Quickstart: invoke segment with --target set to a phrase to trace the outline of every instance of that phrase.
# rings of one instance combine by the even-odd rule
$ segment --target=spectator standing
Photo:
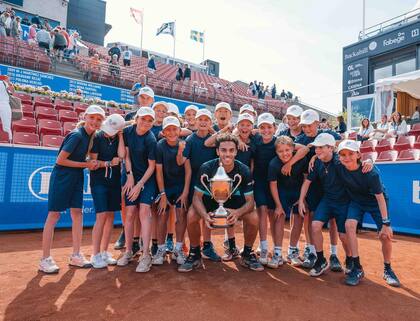
[[[8,18],[10,14],[6,11],[4,11],[0,16],[0,37],[5,37],[7,36],[6,29],[6,24],[7,18]]]
[[[67,47],[67,42],[65,37],[60,31],[58,28],[55,28],[54,30],[52,42],[53,44],[54,54],[59,58],[57,59],[61,62],[63,58],[64,51]]]
[[[135,83],[132,88],[130,92],[131,95],[134,96],[134,105],[139,105],[139,99],[138,101],[140,89],[146,86],[146,76],[143,74],[139,76],[138,82]]]
[[[30,26],[31,24],[27,15],[25,15],[21,22],[22,25]]]
[[[36,35],[36,40],[38,43],[38,45],[40,48],[44,48],[47,52],[49,54],[52,41],[51,37],[49,32],[42,28],[42,29],[39,30]]]
[[[184,73],[183,77],[184,81],[190,81],[191,77],[191,70],[189,65],[187,64],[185,64],[184,67]]]
[[[9,85],[8,82],[4,81],[0,81],[0,118],[2,125],[3,131],[7,132],[9,136],[9,140],[12,140],[12,133],[11,126],[12,116],[12,112],[10,104],[8,89]]]
[[[22,39],[22,34],[21,19],[18,15],[12,22],[11,26],[11,30],[10,33],[11,37],[18,39]]]
[[[36,37],[37,33],[36,26],[37,25],[33,24],[29,27],[28,42],[29,44],[33,45],[37,43]]]
[[[284,89],[282,89],[282,91],[280,95],[280,96],[282,99],[286,99],[287,97],[287,95]]]
[[[117,55],[117,61],[118,63],[121,55],[121,51],[116,42],[110,49],[109,48],[108,54],[111,58],[112,59],[114,55]]]
[[[9,36],[11,35],[11,31],[13,19],[12,20],[11,13],[9,12],[7,12],[7,14],[5,22],[6,35]]]
[[[183,79],[183,71],[180,64],[178,63],[177,62],[177,67],[176,80],[179,81]]]
[[[74,32],[70,35],[69,39],[69,43],[68,47],[69,53],[68,53],[70,58],[72,58],[76,55],[77,55],[79,51],[77,42],[79,38],[79,36],[78,32]]]
[[[52,28],[47,19],[44,19],[42,23],[42,27],[46,29],[47,31],[51,32],[52,30]]]
[[[373,131],[374,130],[368,118],[363,118],[361,124],[361,126],[357,134],[357,140],[362,142],[368,140],[370,136],[369,136]]]
[[[416,109],[411,118],[413,120],[419,120],[420,118],[420,106],[416,106]]]
[[[130,66],[131,64],[132,53],[131,50],[130,51],[127,45],[125,48],[125,49],[122,54],[123,56],[123,65],[126,66]]]
[[[251,95],[254,96],[255,94],[255,90],[254,83],[251,81],[248,87],[247,94],[251,96]]]
[[[147,64],[148,70],[149,72],[153,74],[156,70],[156,67],[154,57],[155,56],[151,55],[148,61],[148,66]]]
[[[274,83],[273,86],[271,90],[271,96],[274,100],[276,97],[276,92],[277,94],[276,86]]]
[[[38,15],[36,15],[32,17],[31,22],[32,24],[36,24],[39,29],[41,26],[41,24],[40,19]]]
[[[112,57],[111,61],[109,63],[109,72],[112,78],[114,79],[119,77],[120,75],[120,67],[118,63],[118,57],[115,53]]]

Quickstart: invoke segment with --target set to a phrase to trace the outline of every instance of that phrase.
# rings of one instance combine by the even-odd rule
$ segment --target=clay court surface
[[[67,230],[56,231],[53,255],[61,269],[58,275],[47,276],[37,272],[37,266],[41,253],[41,232],[0,233],[0,319],[5,320],[206,320],[415,320],[420,320],[420,266],[418,262],[420,239],[406,236],[396,236],[393,266],[403,284],[402,288],[396,289],[388,287],[382,279],[382,260],[379,243],[374,232],[363,232],[360,236],[361,259],[367,276],[358,287],[351,288],[343,284],[343,274],[330,272],[319,278],[310,278],[306,271],[286,265],[276,270],[267,269],[263,272],[254,272],[243,269],[237,261],[227,263],[214,263],[206,261],[206,269],[183,274],[177,272],[175,263],[152,268],[151,272],[144,274],[135,273],[135,263],[123,268],[113,267],[102,270],[77,269],[67,267],[67,258],[71,251],[71,233]],[[86,229],[84,234],[83,251],[86,255],[90,254],[90,229]],[[218,252],[222,253],[223,236],[219,231],[213,238]],[[242,247],[242,236],[237,234],[238,244]],[[113,239],[117,238],[119,229],[115,229]],[[289,241],[287,231],[285,245]],[[338,255],[343,258],[342,249]]]

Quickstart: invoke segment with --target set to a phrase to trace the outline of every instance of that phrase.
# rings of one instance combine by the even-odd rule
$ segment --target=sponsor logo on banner
[[[368,47],[370,51],[372,51],[376,49],[377,47],[377,43],[376,41],[372,41],[369,45]]]
[[[50,177],[54,166],[45,166],[38,168],[30,174],[28,181],[28,186],[29,190],[34,197],[40,200],[47,201],[48,199],[48,193],[49,189]],[[83,192],[85,201],[92,200],[90,186],[90,176],[88,171],[84,171],[84,188]]]
[[[384,47],[392,45],[399,44],[405,40],[405,33],[403,32],[399,32],[395,38],[390,38],[386,39],[383,41],[383,45]]]
[[[368,47],[363,47],[365,48],[361,48],[356,51],[351,51],[353,52],[344,55],[344,59],[346,60],[354,58],[364,54],[368,53],[369,49]]]

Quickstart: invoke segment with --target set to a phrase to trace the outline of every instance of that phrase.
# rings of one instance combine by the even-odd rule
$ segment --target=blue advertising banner
[[[11,82],[23,85],[29,85],[37,87],[42,86],[49,86],[52,91],[59,92],[61,91],[74,92],[79,88],[82,90],[86,98],[97,98],[108,101],[112,100],[118,103],[124,103],[133,104],[133,96],[131,96],[129,90],[111,86],[99,84],[52,74],[46,73],[10,66],[0,64],[0,74],[9,76]],[[155,101],[164,101],[173,103],[177,105],[181,113],[183,113],[186,107],[192,103],[192,102],[159,96],[155,96]],[[205,105],[197,103],[193,103],[199,108],[205,108]]]
[[[42,228],[47,215],[47,206],[49,179],[57,154],[56,150],[42,148],[16,147],[5,145],[0,145],[0,230],[24,230]],[[389,198],[389,212],[392,222],[393,229],[398,232],[420,235],[420,162],[377,164]],[[84,185],[84,226],[92,226],[95,220],[95,214],[89,186],[89,176],[86,170]],[[58,224],[59,227],[71,227],[70,215],[67,211],[62,216]],[[369,215],[365,215],[364,226],[369,227],[375,227]],[[115,223],[121,223],[119,214],[117,215]]]

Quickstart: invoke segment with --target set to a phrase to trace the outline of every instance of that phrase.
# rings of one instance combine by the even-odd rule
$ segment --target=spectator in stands
[[[338,125],[335,129],[337,133],[343,134],[347,131],[347,127],[345,122],[344,121],[344,117],[340,115],[340,116],[337,117]]]
[[[131,95],[134,96],[134,105],[138,105],[139,103],[139,101],[138,101],[140,89],[146,86],[146,76],[143,74],[139,76],[138,82],[135,83],[132,88],[130,92]]]
[[[32,24],[36,24],[38,27],[39,28],[41,27],[41,23],[40,20],[39,15],[36,15],[32,17],[31,22]]]
[[[394,137],[403,136],[407,134],[408,130],[405,120],[403,120],[400,112],[394,112],[391,119],[391,124],[390,124],[388,133],[385,137]]]
[[[199,88],[198,86],[198,90],[199,96],[204,95],[206,95],[208,91],[208,88],[206,87],[204,82],[201,82]]]
[[[10,14],[6,11],[4,11],[0,16],[0,37],[5,37],[7,36],[6,29],[6,22]]]
[[[377,124],[376,129],[373,130],[370,135],[370,139],[372,139],[381,140],[387,133],[389,129],[388,117],[385,113],[381,118],[381,122]]]
[[[9,94],[8,92],[10,85],[8,82],[8,78],[6,76],[5,81],[0,81],[0,118],[2,126],[4,132],[7,132],[9,136],[9,140],[12,140],[11,119],[12,121],[12,112],[9,99]]]
[[[30,26],[31,24],[27,15],[25,15],[21,22],[21,24],[26,26]]]
[[[76,96],[83,97],[83,95],[84,97],[83,92],[81,88],[77,88],[75,92]]]
[[[67,47],[67,42],[65,37],[60,31],[60,29],[56,28],[55,27],[53,34],[52,42],[53,44],[54,53],[60,62],[62,61],[64,53],[64,51]]]
[[[46,29],[47,31],[51,32],[52,30],[52,28],[47,19],[44,19],[42,23],[42,27]]]
[[[252,80],[248,86],[247,95],[252,96],[250,95],[254,96],[255,95],[255,91],[254,82],[253,84]]]
[[[183,71],[180,64],[178,63],[177,62],[177,67],[176,80],[179,81],[183,79]]]
[[[36,39],[40,48],[44,48],[47,52],[49,55],[50,51],[50,48],[52,41],[50,34],[50,33],[43,28],[42,28],[37,32],[36,37]]]
[[[12,22],[11,27],[11,29],[10,33],[11,37],[18,39],[22,39],[22,33],[23,35],[21,24],[21,19],[18,15]]]
[[[189,65],[187,64],[184,65],[184,70],[183,77],[184,81],[185,81],[189,82],[191,78],[191,70]]]
[[[6,11],[5,27],[6,31],[6,35],[9,36],[10,36],[10,35],[12,24],[13,18],[12,20],[11,13],[8,11]]]
[[[119,78],[120,74],[120,67],[118,63],[118,58],[117,54],[114,54],[112,57],[111,61],[109,63],[109,72],[114,81],[116,79],[114,78]]]
[[[361,124],[360,128],[357,134],[357,140],[362,142],[368,140],[370,136],[369,136],[373,131],[374,130],[372,125],[370,124],[370,120],[367,118],[363,118]]]
[[[109,49],[108,54],[111,57],[111,61],[114,55],[117,55],[117,61],[118,63],[121,55],[121,51],[116,42],[114,45],[113,43],[113,46]]]
[[[271,96],[273,99],[276,98],[276,92],[277,94],[276,86],[274,83],[273,86],[271,90]]]
[[[293,93],[289,91],[287,91],[287,97],[290,101],[293,97]]]
[[[90,81],[92,78],[92,76],[94,73],[99,74],[100,72],[100,63],[99,54],[95,53],[91,58],[88,63],[85,75],[84,74],[84,79]]]
[[[284,89],[282,89],[282,91],[280,95],[280,96],[282,99],[286,99],[287,97],[287,95]]]
[[[320,123],[319,124],[319,128],[322,129],[329,129],[329,125],[326,118],[322,118]]]
[[[276,132],[279,133],[288,129],[289,128],[288,124],[288,120],[286,114],[284,117],[283,115],[282,122],[280,122]]]
[[[34,24],[33,24],[29,27],[28,42],[31,45],[33,45],[37,43],[36,37],[37,33],[37,26]]]
[[[154,74],[155,70],[156,72],[156,67],[154,57],[155,56],[151,55],[148,61],[148,66],[147,64],[148,70],[149,72],[153,74]]]
[[[123,56],[123,62],[124,66],[130,66],[131,64],[132,52],[133,51],[129,50],[128,46],[126,46],[125,49],[122,54]]]
[[[68,50],[69,50],[68,54],[70,58],[72,58],[76,55],[77,55],[79,51],[78,47],[77,42],[79,38],[79,34],[78,32],[74,32],[70,35],[69,39]]]
[[[413,114],[411,118],[413,120],[419,120],[420,118],[420,106],[416,106],[415,112]]]

